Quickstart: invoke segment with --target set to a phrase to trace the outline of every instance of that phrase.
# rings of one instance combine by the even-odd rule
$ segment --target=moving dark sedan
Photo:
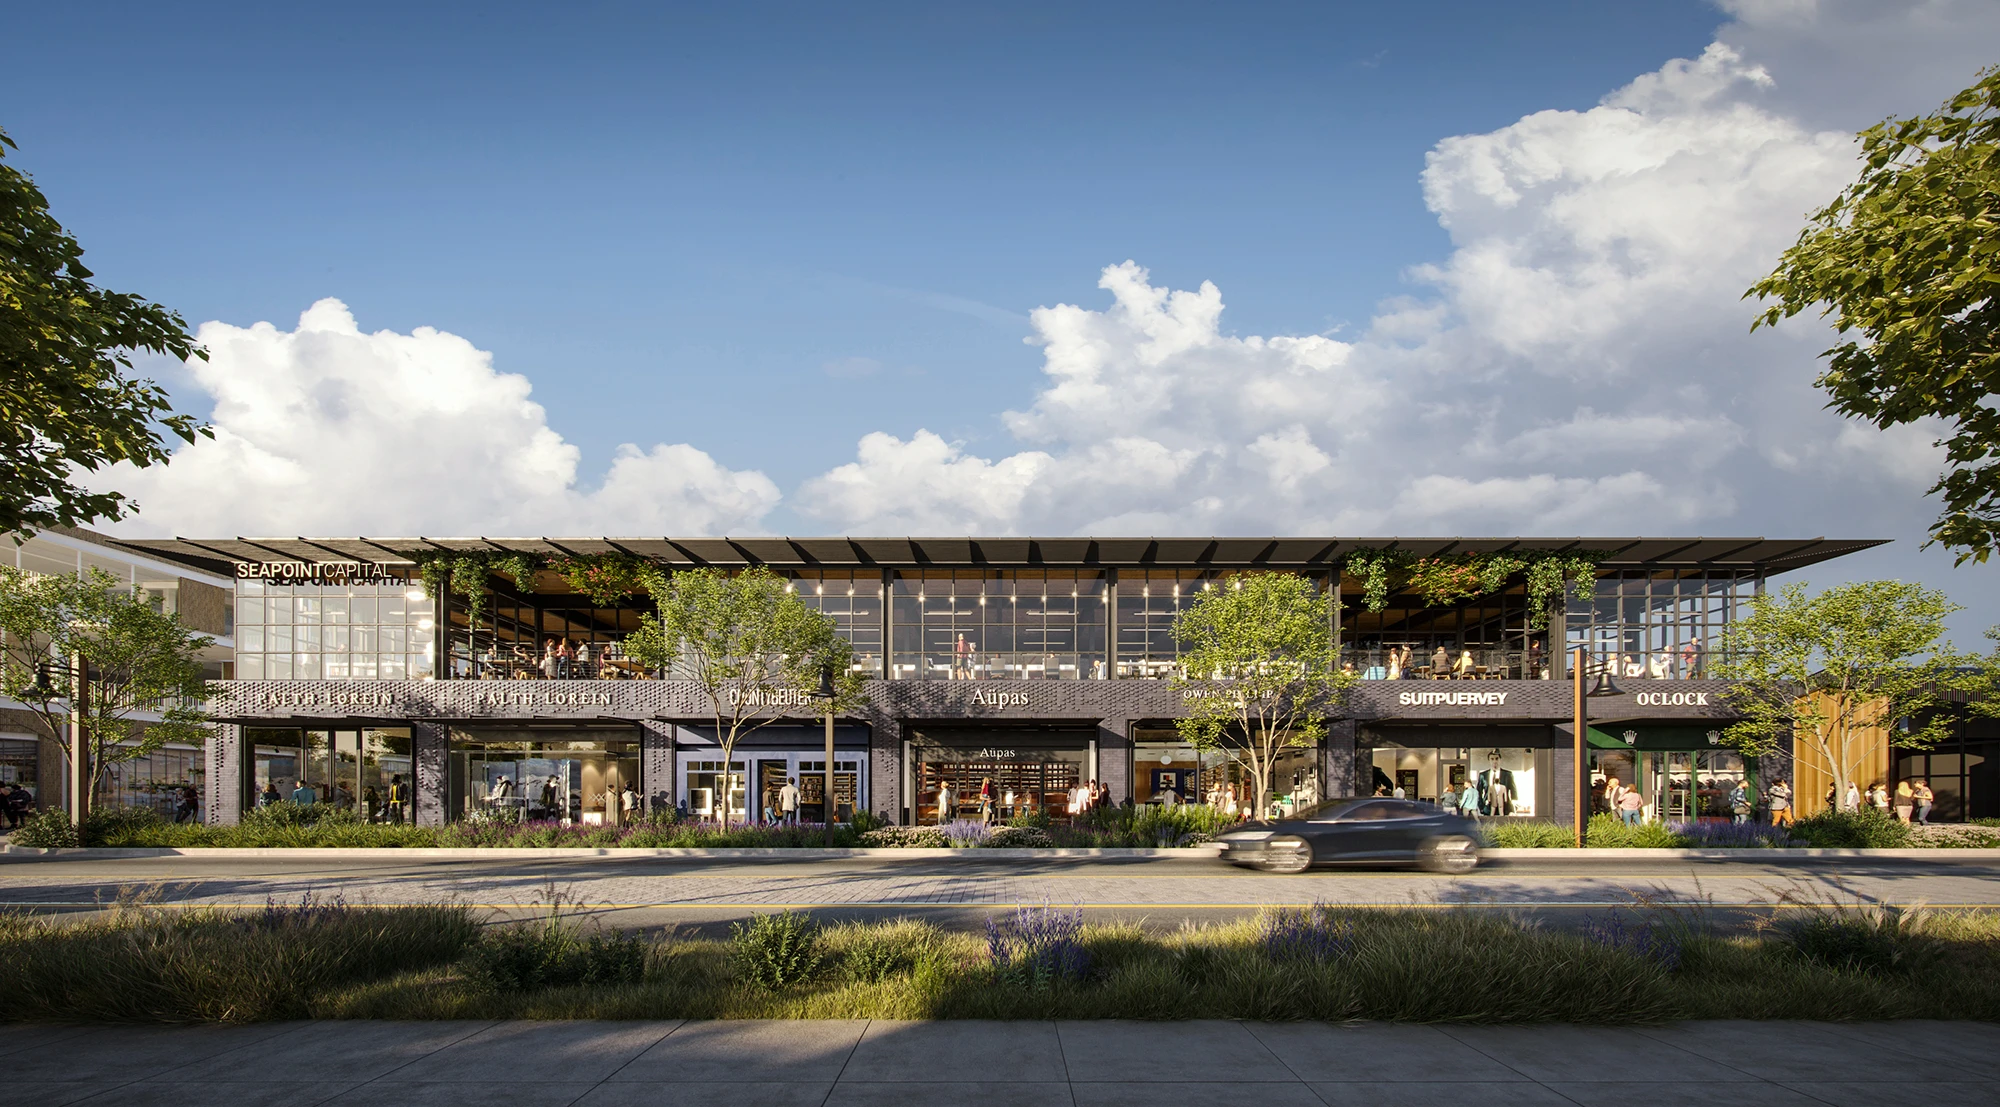
[[[1281,873],[1299,873],[1314,865],[1347,864],[1417,864],[1433,871],[1455,873],[1471,871],[1478,863],[1479,829],[1474,821],[1426,803],[1383,798],[1333,802],[1303,817],[1246,824],[1217,836],[1222,860]]]

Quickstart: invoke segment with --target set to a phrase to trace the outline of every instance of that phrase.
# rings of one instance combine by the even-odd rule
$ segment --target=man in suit
[[[1514,775],[1511,770],[1501,767],[1501,754],[1496,750],[1489,754],[1489,768],[1479,773],[1476,782],[1480,805],[1480,815],[1488,817],[1511,815],[1513,801],[1517,794]]]

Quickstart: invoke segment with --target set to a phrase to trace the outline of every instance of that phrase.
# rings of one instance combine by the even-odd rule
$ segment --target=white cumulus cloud
[[[781,495],[762,473],[731,471],[691,445],[622,446],[600,486],[581,489],[576,478],[581,452],[551,428],[525,377],[494,370],[491,355],[461,337],[429,328],[363,333],[343,302],[325,298],[306,309],[291,332],[263,322],[244,328],[211,321],[197,331],[210,359],[187,365],[196,384],[213,398],[215,437],[181,447],[162,468],[108,470],[102,480],[131,494],[143,509],[120,533],[208,535],[362,535],[674,534],[754,531]]]

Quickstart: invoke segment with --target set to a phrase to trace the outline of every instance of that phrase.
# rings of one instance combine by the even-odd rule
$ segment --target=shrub
[[[1316,902],[1308,907],[1274,907],[1263,909],[1258,918],[1258,944],[1268,958],[1277,962],[1292,961],[1325,962],[1350,956],[1354,951],[1355,935],[1352,920],[1335,914],[1326,904]]]
[[[956,820],[939,828],[950,846],[957,848],[977,847],[986,844],[992,834],[992,828],[985,823],[967,820]]]
[[[1002,826],[994,828],[985,845],[990,848],[1053,848],[1055,843],[1045,831],[1033,827],[1017,826]]]
[[[1684,848],[1688,840],[1667,826],[1657,823],[1643,823],[1632,827],[1613,814],[1601,813],[1591,817],[1587,827],[1586,844],[1594,848]]]
[[[1080,906],[1072,912],[1057,911],[1045,903],[1039,907],[1019,905],[1006,925],[990,917],[987,921],[988,959],[1000,979],[1031,989],[1046,990],[1059,981],[1081,981],[1090,968],[1090,954],[1082,943],[1083,916]]]
[[[56,808],[48,808],[29,818],[11,835],[11,842],[16,845],[33,848],[74,848],[82,845],[81,840],[66,811]]]
[[[1786,848],[1794,844],[1791,834],[1784,828],[1757,824],[1714,821],[1671,823],[1671,831],[1692,848]]]
[[[646,941],[622,932],[584,931],[565,913],[575,900],[550,884],[541,897],[548,910],[540,920],[488,930],[468,951],[464,964],[470,979],[504,993],[526,991],[542,988],[594,984],[636,984],[643,978],[649,951]]]
[[[861,845],[871,848],[946,848],[951,845],[942,828],[934,826],[884,826],[861,835]]]
[[[1917,824],[1908,827],[1909,845],[1930,848],[2000,848],[2000,830],[1983,825],[1946,824],[1932,825]]]
[[[1806,960],[1838,970],[1869,972],[1889,972],[1903,966],[1905,959],[1904,941],[1894,931],[1863,919],[1820,915],[1781,927],[1779,931],[1792,952]]]
[[[799,912],[786,911],[781,913],[758,915],[748,925],[732,924],[732,955],[740,977],[767,990],[778,991],[810,979],[822,966],[823,956],[819,949],[820,929],[810,916]]]
[[[1813,848],[1899,848],[1909,843],[1909,827],[1870,807],[1856,811],[1827,811],[1797,820],[1791,831],[1792,837]]]
[[[1574,846],[1573,830],[1549,822],[1536,820],[1484,820],[1479,824],[1487,846],[1495,848],[1561,848]]]

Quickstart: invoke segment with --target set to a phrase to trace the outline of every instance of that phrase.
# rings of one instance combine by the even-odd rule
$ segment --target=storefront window
[[[1373,751],[1372,791],[1392,796],[1399,788],[1406,799],[1437,803],[1447,789],[1459,796],[1458,807],[1481,817],[1546,817],[1553,774],[1553,751],[1548,748],[1509,746],[1428,747],[1379,744]]]
[[[624,730],[619,737],[584,737],[556,740],[524,731],[452,731],[447,809],[455,819],[475,815],[507,821],[556,820],[585,825],[615,825],[640,813],[635,809],[627,812],[622,797],[628,788],[637,796],[645,795],[639,772],[639,743]]]
[[[1132,776],[1135,804],[1168,804],[1167,790],[1174,792],[1170,802],[1203,804],[1245,818],[1255,817],[1256,781],[1243,759],[1224,749],[1197,750],[1181,741],[1174,730],[1167,728],[1139,728],[1134,731]],[[1324,796],[1318,747],[1287,747],[1276,751],[1270,776],[1267,814],[1282,817],[1317,808]]]
[[[691,813],[703,819],[721,819],[726,799],[728,816],[731,821],[747,820],[745,762],[730,761],[725,775],[723,762],[717,758],[683,761],[685,801]]]
[[[109,762],[103,766],[95,802],[101,806],[136,807],[152,810],[171,820],[184,813],[180,801],[183,789],[191,787],[200,795],[205,772],[201,748],[188,746],[172,746],[149,752],[131,760]]]
[[[409,728],[369,728],[328,730],[248,728],[243,735],[250,754],[246,808],[290,801],[302,781],[311,787],[317,802],[352,811],[371,822],[409,821],[415,816],[409,797],[415,794]],[[401,782],[404,799],[399,812],[390,802],[392,789]]]
[[[892,676],[898,679],[1104,679],[1105,583],[1099,572],[1017,571],[946,571],[899,575],[891,587],[893,656]]]
[[[419,585],[402,579],[368,583],[283,584],[254,580],[238,580],[236,603],[236,675],[238,679],[402,680],[427,678],[433,670],[432,608]]]
[[[1060,820],[1069,818],[1069,793],[1089,779],[1093,745],[1085,734],[1062,738],[1048,733],[1020,734],[998,731],[922,735],[912,749],[915,761],[911,768],[912,816],[921,824],[981,817],[981,787],[991,781],[996,820],[1041,815]],[[949,782],[954,802],[940,812],[940,787]]]
[[[17,739],[9,737],[0,737],[0,783],[6,783],[24,789],[39,800],[40,794],[38,771],[39,740],[33,738]]]

